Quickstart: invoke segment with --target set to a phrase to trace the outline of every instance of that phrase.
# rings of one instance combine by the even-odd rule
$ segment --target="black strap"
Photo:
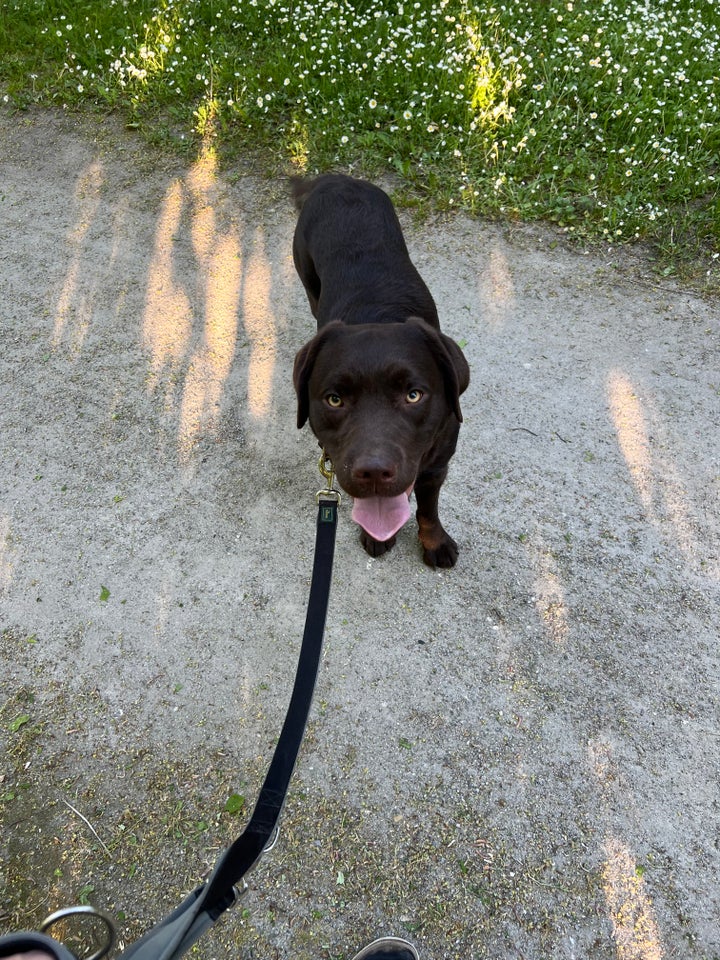
[[[179,907],[120,955],[127,960],[172,960],[181,956],[218,918],[236,899],[236,886],[257,863],[274,834],[283,806],[307,722],[320,660],[330,587],[337,521],[337,499],[328,499],[320,493],[312,578],[302,645],[290,704],[270,766],[250,820],[243,832],[221,856],[208,880],[189,895]]]

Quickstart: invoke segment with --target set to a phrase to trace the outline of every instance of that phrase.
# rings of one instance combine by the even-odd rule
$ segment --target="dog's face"
[[[298,397],[298,427],[309,419],[311,428],[333,463],[340,486],[354,498],[393,497],[411,490],[420,470],[431,466],[434,459],[447,461],[453,450],[461,416],[459,397],[467,385],[470,374],[463,354],[454,342],[415,317],[403,323],[347,325],[335,322],[327,325],[295,356],[294,381]]]

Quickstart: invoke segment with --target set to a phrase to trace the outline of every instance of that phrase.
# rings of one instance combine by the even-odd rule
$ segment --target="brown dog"
[[[424,560],[429,566],[452,567],[459,550],[438,519],[438,495],[456,446],[462,416],[458,398],[469,384],[469,367],[457,343],[440,332],[437,310],[431,294],[409,258],[401,228],[389,197],[375,185],[342,175],[328,174],[313,180],[293,180],[293,193],[300,213],[293,241],[293,257],[319,331],[296,355],[293,378],[298,399],[298,428],[309,418],[311,428],[334,465],[340,486],[354,498],[353,518],[363,529],[361,540],[369,555],[380,556],[394,545],[396,532],[410,516],[408,497],[414,489]]]

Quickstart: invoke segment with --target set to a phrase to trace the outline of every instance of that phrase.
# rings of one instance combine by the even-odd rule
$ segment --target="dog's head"
[[[444,467],[453,452],[462,415],[458,399],[469,383],[469,368],[460,348],[449,338],[416,317],[403,322],[347,325],[336,321],[327,325],[297,353],[294,368],[294,382],[298,400],[298,428],[309,419],[311,428],[333,462],[340,485],[354,498],[395,497],[411,488],[421,468]]]

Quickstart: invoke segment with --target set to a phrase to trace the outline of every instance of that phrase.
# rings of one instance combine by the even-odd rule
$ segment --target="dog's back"
[[[306,289],[313,313],[321,326],[335,318],[347,323],[385,322],[403,322],[410,316],[419,316],[435,328],[439,328],[437,309],[431,294],[410,259],[400,224],[391,201],[384,191],[372,184],[340,174],[325,174],[313,179],[292,178],[291,188],[296,207],[300,211],[293,244],[295,265]]]

